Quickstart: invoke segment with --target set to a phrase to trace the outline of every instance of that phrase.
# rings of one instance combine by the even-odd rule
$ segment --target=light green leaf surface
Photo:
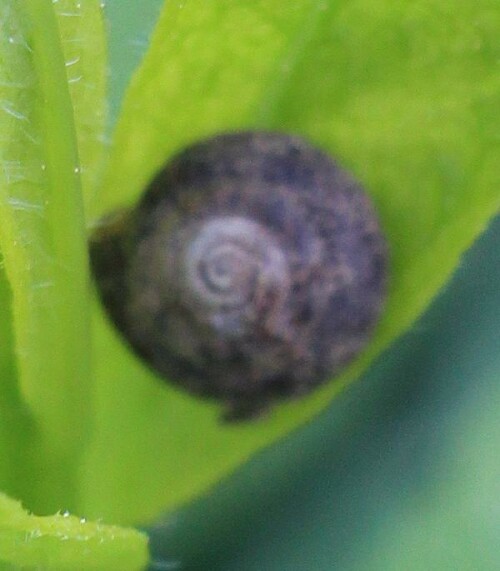
[[[5,274],[0,265],[0,306],[1,310],[0,329],[0,467],[0,490],[8,490],[11,494],[22,495],[27,484],[24,471],[26,450],[29,450],[30,426],[30,419],[18,390],[11,315],[10,313],[11,293]]]
[[[333,154],[361,180],[376,202],[391,245],[391,291],[385,315],[370,348],[339,380],[301,402],[283,405],[265,420],[236,426],[218,424],[218,406],[193,399],[163,384],[129,353],[96,307],[94,341],[97,372],[97,430],[86,460],[83,488],[85,512],[115,521],[134,522],[150,519],[201,492],[244,461],[250,454],[312,417],[414,321],[446,281],[464,252],[499,207],[500,17],[496,0],[480,0],[474,4],[444,0],[356,0],[297,0],[284,6],[279,0],[212,0],[192,0],[166,4],[149,52],[127,93],[100,199],[101,213],[135,201],[154,172],[176,151],[195,139],[225,130],[257,127],[297,132]]]
[[[78,464],[88,429],[90,408],[90,356],[89,283],[87,265],[87,250],[73,113],[59,31],[64,29],[65,18],[57,18],[50,0],[3,0],[0,4],[2,31],[0,38],[0,214],[0,243],[5,271],[10,284],[14,337],[18,376],[5,375],[0,386],[3,400],[5,391],[14,392],[22,414],[30,416],[28,431],[29,445],[20,448],[13,472],[20,471],[25,482],[22,496],[31,508],[43,513],[77,506]],[[25,432],[23,422],[8,430]],[[9,423],[8,417],[3,417],[0,422]],[[82,97],[74,92],[74,100]],[[70,37],[67,30],[62,37]]]
[[[68,84],[73,110],[78,150],[80,175],[86,210],[89,214],[94,207],[96,189],[103,166],[106,147],[105,133],[107,112],[107,77],[108,73],[106,55],[106,28],[103,16],[103,2],[72,0],[59,0],[53,5],[59,26],[60,40],[64,58]]]
[[[148,560],[148,541],[146,536],[135,530],[89,522],[66,513],[42,517],[31,515],[22,509],[21,504],[0,493],[0,569],[41,569],[48,571],[73,571],[77,569],[112,571],[137,571],[145,568]]]
[[[89,198],[98,176],[103,153],[105,52],[100,3],[40,0],[0,0],[0,245],[1,249],[0,292],[0,488],[22,498],[31,508],[44,513],[78,506],[80,457],[88,437],[91,419],[89,279],[81,181]],[[0,569],[96,569],[136,570],[144,568],[148,561],[147,538],[138,532],[86,521],[66,514],[47,517],[32,516],[22,510],[21,505],[0,493]]]

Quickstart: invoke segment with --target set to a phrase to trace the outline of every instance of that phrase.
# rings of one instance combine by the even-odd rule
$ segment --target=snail
[[[359,184],[324,153],[297,136],[271,132],[239,132],[219,135],[191,146],[173,158],[154,178],[136,208],[112,216],[91,236],[91,264],[105,308],[131,347],[160,375],[191,393],[223,403],[225,420],[243,420],[255,417],[281,400],[306,394],[335,376],[364,348],[380,315],[386,293],[387,269],[387,246],[372,203]]]

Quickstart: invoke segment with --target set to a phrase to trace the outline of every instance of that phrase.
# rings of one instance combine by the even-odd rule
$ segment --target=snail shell
[[[379,316],[385,295],[387,256],[386,244],[370,200],[355,181],[322,152],[298,137],[264,132],[225,134],[196,144],[177,156],[155,176],[139,205],[133,211],[117,215],[96,231],[91,243],[91,259],[101,296],[114,322],[135,351],[168,380],[199,396],[218,399],[226,406],[225,419],[247,419],[280,399],[304,394],[331,378],[356,356],[365,345]]]

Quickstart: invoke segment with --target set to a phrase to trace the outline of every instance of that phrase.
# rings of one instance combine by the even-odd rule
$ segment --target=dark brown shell
[[[279,399],[305,394],[334,376],[363,349],[377,320],[385,297],[387,250],[371,201],[354,180],[325,154],[298,137],[273,133],[247,132],[221,135],[192,146],[173,159],[153,180],[138,207],[132,212],[118,216],[93,236],[91,251],[93,267],[104,303],[129,344],[149,365],[167,379],[194,394],[220,400],[226,407],[226,418],[248,418]]]

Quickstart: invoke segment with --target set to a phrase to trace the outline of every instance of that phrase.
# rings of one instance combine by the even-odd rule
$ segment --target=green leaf
[[[17,376],[12,366],[0,382],[0,396],[4,399],[7,390],[16,398],[15,406],[5,404],[11,412],[28,419],[12,426],[8,416],[2,416],[0,423],[10,427],[12,448],[19,439],[25,440],[10,471],[18,484],[16,493],[33,509],[45,513],[62,508],[75,508],[77,503],[79,459],[88,433],[91,397],[90,384],[90,348],[89,285],[86,238],[72,101],[76,108],[80,101],[84,110],[91,107],[83,88],[74,86],[70,99],[62,42],[72,42],[73,19],[62,11],[57,19],[51,0],[1,0],[0,5],[2,32],[0,39],[0,218],[0,243],[5,271],[10,285],[11,297],[2,296],[2,311],[10,315],[3,302],[11,303]],[[85,120],[80,116],[77,122],[79,139],[84,142],[83,160],[89,171],[94,168],[97,144],[84,132]],[[91,15],[86,24],[80,23],[78,33],[88,32],[100,10],[97,3],[89,2],[84,12]],[[82,44],[76,50],[89,70],[88,61],[96,49],[86,53]],[[96,78],[103,74],[104,60],[93,59]],[[88,119],[89,130],[97,129],[98,121]],[[60,2],[62,8],[77,7],[78,3]]]
[[[97,431],[86,463],[87,512],[126,522],[148,519],[195,496],[247,458],[252,452],[284,435],[316,413],[416,319],[449,276],[462,254],[499,208],[499,140],[491,121],[498,123],[500,79],[496,64],[499,54],[500,14],[491,0],[483,0],[473,5],[446,0],[436,9],[435,2],[297,1],[285,8],[279,1],[195,1],[166,4],[148,53],[127,94],[116,131],[112,157],[103,188],[102,212],[135,201],[149,178],[170,155],[193,140],[224,130],[258,127],[298,132],[334,154],[361,179],[377,204],[390,242],[392,263],[391,290],[384,318],[369,349],[338,381],[301,402],[283,405],[268,418],[234,427],[218,424],[218,406],[188,397],[161,383],[124,347],[107,322],[98,316],[95,331],[97,378]],[[130,491],[141,485],[141,496],[131,497]]]
[[[21,504],[0,493],[0,564],[11,564],[15,569],[22,568],[52,570],[57,571],[81,569],[111,571],[136,571],[145,568],[148,560],[148,541],[146,536],[135,530],[115,527],[87,521],[65,513],[52,516],[40,517],[31,515],[22,509]]]
[[[218,406],[191,398],[162,383],[127,350],[96,306],[95,342],[97,375],[97,428],[85,465],[85,511],[125,523],[149,519],[192,498],[247,459],[249,455],[311,418],[416,320],[449,277],[465,250],[483,229],[500,205],[500,146],[499,142],[500,78],[498,71],[500,20],[496,0],[480,0],[474,4],[446,1],[297,0],[284,6],[280,0],[192,1],[166,4],[149,50],[126,95],[100,200],[101,213],[134,202],[151,176],[172,154],[194,140],[224,130],[254,128],[278,129],[302,134],[337,157],[362,181],[378,206],[391,248],[391,287],[385,315],[368,350],[335,382],[302,401],[283,405],[265,420],[233,426],[218,423]],[[130,493],[140,487],[141,494]]]
[[[105,52],[100,7],[97,2],[81,3],[61,0],[54,8],[50,0],[0,1],[1,34],[0,39],[0,211],[0,305],[2,312],[0,331],[0,485],[44,512],[78,504],[79,458],[87,437],[91,411],[89,299],[86,237],[80,181],[90,205],[103,154]],[[21,504],[0,493],[0,568],[137,570],[145,567],[148,560],[147,537],[139,532],[86,521],[66,514],[38,518],[22,510]]]
[[[0,263],[0,303],[2,319],[0,321],[0,460],[0,489],[7,490],[12,494],[21,495],[28,484],[25,471],[23,469],[26,463],[25,455],[29,447],[31,428],[30,418],[25,407],[17,385],[17,377],[12,326],[12,321],[10,313],[11,293],[4,271]]]
[[[87,215],[95,208],[96,190],[104,163],[106,146],[105,134],[107,115],[107,99],[106,30],[102,11],[104,3],[93,0],[82,2],[78,0],[59,0],[54,5],[54,10],[58,20],[60,40],[64,58],[71,101],[73,106],[74,126],[76,131],[80,174]]]

